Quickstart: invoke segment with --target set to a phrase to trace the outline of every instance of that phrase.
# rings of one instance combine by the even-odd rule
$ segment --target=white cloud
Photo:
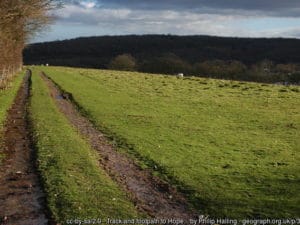
[[[93,26],[100,31],[98,35],[109,34],[142,34],[167,33],[183,35],[195,34],[199,34],[223,36],[256,37],[273,37],[277,36],[290,37],[300,37],[299,29],[291,26],[268,29],[267,27],[263,30],[259,30],[254,28],[248,29],[243,23],[237,24],[236,21],[246,21],[250,18],[260,19],[264,20],[264,17],[254,14],[250,15],[234,14],[201,13],[193,11],[183,10],[151,10],[120,8],[103,8],[95,7],[95,2],[89,1],[82,1],[81,5],[70,4],[59,10],[54,14],[59,18],[58,23],[62,24],[71,25],[77,24]],[[101,33],[101,30],[106,32]],[[270,19],[271,17],[266,17]]]
[[[89,9],[92,8],[93,8],[97,5],[95,4],[97,3],[93,2],[81,1],[83,2],[78,3],[85,8]]]
[[[254,36],[262,37],[278,37],[295,38],[300,38],[300,28],[298,27],[287,27],[289,28],[273,29],[267,29],[264,31],[257,32],[257,34],[253,36],[256,37]]]
[[[78,5],[65,5],[65,7],[56,11],[54,14],[58,19],[58,22],[61,21],[74,23],[73,22],[79,23],[86,24],[88,25],[101,23],[103,21],[109,21],[109,20],[113,21],[121,19],[125,19],[127,18],[130,11],[129,9],[104,9],[106,8],[101,9],[93,7],[81,7]]]

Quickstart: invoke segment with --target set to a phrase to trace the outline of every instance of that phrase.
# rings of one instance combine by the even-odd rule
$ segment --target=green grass
[[[9,88],[4,90],[1,90],[0,88],[0,148],[3,141],[2,132],[3,127],[7,114],[7,110],[9,109],[13,102],[22,81],[23,76],[20,74],[25,73],[23,72],[21,73],[19,73],[10,84]],[[1,159],[3,159],[3,153],[2,155],[0,150],[0,165],[1,163]]]
[[[41,174],[47,196],[48,205],[55,219],[59,222],[65,224],[67,219],[85,219],[100,218],[104,219],[108,218],[136,218],[138,214],[134,206],[130,201],[128,196],[120,190],[118,186],[110,179],[98,165],[98,154],[94,152],[67,120],[58,110],[55,104],[51,98],[45,84],[39,76],[35,69],[32,79],[32,95],[30,107],[31,117],[33,122],[37,151],[38,169]]]
[[[72,93],[75,100],[94,123],[117,141],[121,149],[130,153],[152,168],[155,174],[164,177],[185,190],[191,202],[203,213],[208,213],[211,217],[254,218],[261,217],[286,218],[299,216],[300,206],[299,202],[300,176],[299,158],[300,138],[300,102],[299,87],[289,87],[252,83],[195,78],[194,77],[181,79],[172,76],[152,75],[125,72],[92,70],[51,67],[42,67],[44,71],[65,90]]]

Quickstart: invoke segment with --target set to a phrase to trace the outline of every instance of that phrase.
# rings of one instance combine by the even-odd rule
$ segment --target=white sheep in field
[[[178,73],[177,76],[179,78],[183,78],[184,76],[184,74],[182,73]]]

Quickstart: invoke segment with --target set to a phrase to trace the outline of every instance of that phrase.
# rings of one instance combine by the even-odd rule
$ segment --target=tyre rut
[[[184,224],[189,224],[189,219],[193,219],[197,218],[197,214],[191,208],[186,199],[169,184],[154,176],[148,170],[143,170],[130,158],[123,154],[118,152],[109,142],[101,132],[95,128],[93,124],[88,119],[81,115],[73,104],[68,98],[68,94],[63,93],[49,77],[45,74],[41,73],[42,77],[49,89],[52,97],[56,103],[59,109],[68,119],[71,123],[87,140],[93,148],[97,150],[101,157],[100,163],[102,167],[121,187],[124,190],[129,193],[136,206],[140,211],[145,212],[152,217],[159,219],[172,218],[182,220],[184,220]]]
[[[47,212],[45,204],[45,196],[39,182],[39,177],[36,171],[35,164],[34,153],[30,136],[27,109],[30,92],[31,73],[28,69],[25,76],[22,84],[18,91],[14,102],[8,112],[8,116],[4,128],[4,145],[3,152],[6,156],[0,169],[0,224],[27,225],[38,225],[51,224],[47,218]]]

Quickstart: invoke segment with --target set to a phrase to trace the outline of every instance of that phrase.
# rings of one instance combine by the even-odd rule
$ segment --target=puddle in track
[[[61,92],[47,75],[43,73],[40,74],[49,88],[52,97],[60,110],[83,136],[86,137],[92,147],[98,151],[101,156],[100,164],[111,177],[127,192],[132,196],[132,200],[140,211],[145,212],[150,216],[158,219],[167,218],[175,218],[185,220],[184,224],[188,224],[189,219],[193,218],[197,218],[195,211],[190,208],[185,198],[167,183],[152,175],[149,171],[143,170],[131,159],[121,153],[117,152],[115,148],[111,145],[101,132],[96,129],[88,119],[80,115],[75,106],[68,99],[68,94],[62,94]]]

